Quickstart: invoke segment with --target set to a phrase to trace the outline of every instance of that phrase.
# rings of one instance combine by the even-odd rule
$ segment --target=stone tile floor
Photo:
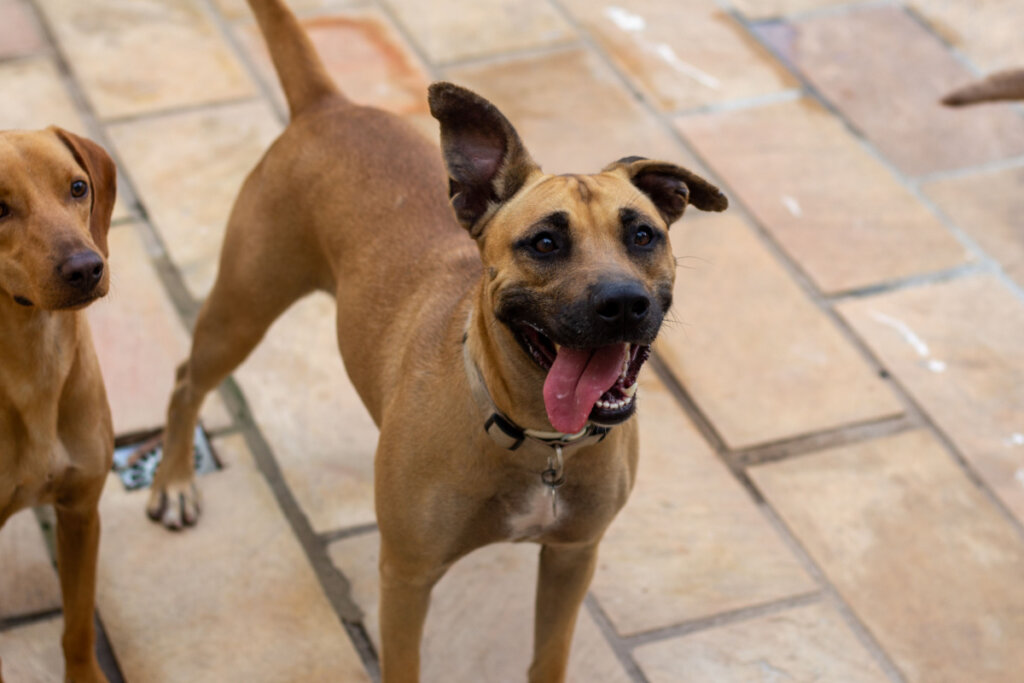
[[[609,532],[577,632],[571,675],[575,681],[1017,681],[1024,667],[1024,112],[1018,104],[949,111],[935,103],[943,92],[989,70],[1024,65],[1024,4],[997,0],[605,0],[292,0],[336,78],[357,99],[394,110],[436,136],[422,96],[430,79],[456,79],[495,101],[512,118],[535,157],[550,171],[593,171],[621,155],[640,154],[687,164],[719,181],[733,203],[727,215],[689,216],[672,231],[680,268],[673,313],[642,385],[642,470],[632,500]],[[330,298],[314,295],[283,316],[250,359],[204,408],[203,419],[224,469],[200,479],[207,503],[200,527],[174,536],[144,520],[144,492],[128,493],[113,476],[104,494],[98,606],[103,663],[113,681],[358,681],[376,678],[376,552],[371,479],[375,430],[337,361]],[[120,436],[160,426],[174,366],[187,352],[189,324],[213,279],[225,217],[241,179],[285,121],[279,91],[243,0],[0,0],[0,128],[61,125],[103,142],[119,163],[122,190],[112,237],[113,291],[90,310]],[[437,588],[425,643],[425,677],[437,681],[523,681],[529,650],[535,547],[506,545],[484,549],[459,564]],[[45,511],[27,511],[0,531],[0,658],[9,681],[58,681],[60,614]]]

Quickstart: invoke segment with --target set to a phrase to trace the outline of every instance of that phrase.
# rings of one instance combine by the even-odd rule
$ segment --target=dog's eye
[[[638,246],[647,246],[654,240],[654,232],[649,226],[640,226],[636,231],[634,235],[634,243]]]
[[[7,204],[0,202],[0,219],[6,218],[10,214],[10,210]]]
[[[88,186],[86,182],[80,180],[76,180],[71,185],[71,193],[73,197],[78,198],[85,196],[88,191]]]
[[[553,236],[548,233],[541,233],[536,237],[532,243],[533,249],[539,253],[544,254],[552,253],[558,249],[558,245]]]

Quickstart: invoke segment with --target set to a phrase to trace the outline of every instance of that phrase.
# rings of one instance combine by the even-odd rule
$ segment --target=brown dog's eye
[[[4,218],[8,216],[10,212],[9,207],[4,203],[0,202],[0,219]]]
[[[84,197],[88,190],[88,186],[86,182],[80,180],[74,181],[71,185],[71,193],[73,197],[78,198]]]
[[[547,233],[542,233],[534,239],[532,245],[535,251],[542,254],[552,253],[558,249],[558,245],[552,236]]]
[[[634,236],[634,241],[637,246],[647,246],[652,242],[654,237],[653,230],[646,226],[640,226],[637,230]]]

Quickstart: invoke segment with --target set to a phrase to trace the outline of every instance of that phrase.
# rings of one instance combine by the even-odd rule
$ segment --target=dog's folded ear
[[[457,218],[474,238],[478,238],[491,215],[503,203],[513,196],[539,168],[532,160],[512,125],[493,104],[473,92],[450,83],[440,82],[430,85],[428,99],[431,113],[440,123],[441,145],[450,180],[449,192]]]
[[[85,171],[89,178],[91,198],[90,229],[93,240],[104,256],[108,255],[107,238],[116,197],[116,167],[112,159],[102,147],[92,141],[53,125],[51,129],[71,151],[77,162]]]
[[[681,217],[687,205],[691,204],[704,211],[724,211],[728,206],[728,200],[716,186],[685,168],[666,162],[654,161],[641,157],[626,157],[615,162],[606,167],[603,172],[623,172],[635,186],[650,198],[667,224],[670,225]]]

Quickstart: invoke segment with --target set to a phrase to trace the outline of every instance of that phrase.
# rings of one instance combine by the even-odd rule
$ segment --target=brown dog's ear
[[[69,132],[54,125],[51,129],[71,151],[76,160],[89,177],[91,198],[90,223],[90,230],[93,240],[104,256],[108,255],[107,233],[109,229],[116,196],[116,167],[112,159],[102,147],[92,141]]]
[[[688,170],[670,163],[650,160],[640,157],[627,157],[617,161],[605,168],[604,172],[622,170],[634,185],[652,200],[664,220],[669,226],[681,217],[688,203],[704,211],[724,211],[728,206],[728,201],[718,188],[704,179]]]
[[[493,104],[473,92],[450,83],[441,82],[430,85],[428,98],[431,114],[439,121],[443,156],[449,173],[451,201],[458,219],[474,238],[479,237],[487,220],[498,206],[512,197],[539,168],[533,161],[510,123]]]

